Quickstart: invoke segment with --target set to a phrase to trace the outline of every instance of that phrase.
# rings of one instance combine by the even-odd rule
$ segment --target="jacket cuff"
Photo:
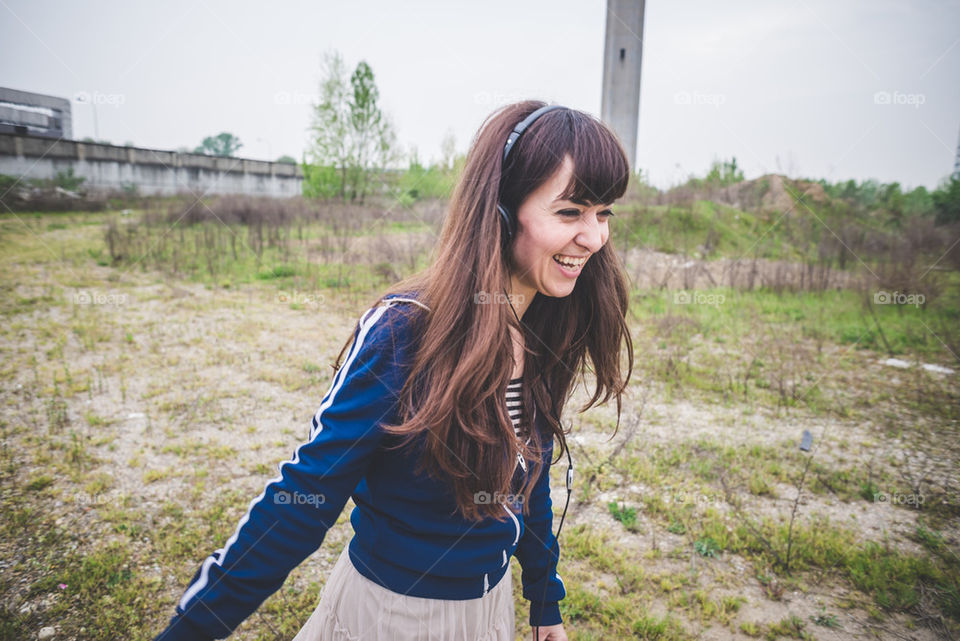
[[[529,622],[531,626],[540,626],[555,625],[563,622],[560,613],[559,602],[542,602],[530,601],[530,615]]]
[[[178,613],[172,617],[167,628],[156,637],[154,641],[209,641],[215,638],[181,614]]]

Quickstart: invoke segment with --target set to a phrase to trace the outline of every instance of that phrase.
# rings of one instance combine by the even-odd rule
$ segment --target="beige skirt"
[[[515,641],[515,620],[512,587],[512,573],[510,567],[496,586],[480,598],[464,600],[433,599],[403,595],[383,587],[360,574],[351,562],[346,545],[321,592],[317,607],[293,641]]]

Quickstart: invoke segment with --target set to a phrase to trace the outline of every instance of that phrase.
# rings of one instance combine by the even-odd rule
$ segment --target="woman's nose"
[[[593,253],[599,251],[606,239],[605,226],[595,217],[592,218],[585,216],[582,218],[581,229],[576,238],[578,244]]]

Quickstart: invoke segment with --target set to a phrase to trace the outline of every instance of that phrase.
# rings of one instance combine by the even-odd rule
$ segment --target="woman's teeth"
[[[579,269],[586,261],[588,257],[581,257],[577,258],[566,256],[558,255],[553,255],[553,259],[562,265],[571,269]]]

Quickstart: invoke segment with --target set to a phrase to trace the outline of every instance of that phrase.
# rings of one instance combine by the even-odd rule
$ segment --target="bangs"
[[[561,198],[580,203],[588,203],[592,205],[609,204],[622,197],[627,189],[629,177],[629,167],[620,143],[609,130],[592,120],[581,119],[574,122],[575,130],[572,134],[572,149],[566,152],[572,157],[573,169],[571,180],[562,193]]]
[[[575,110],[557,110],[546,114],[536,121],[519,140],[503,172],[500,187],[500,200],[515,210],[531,192],[545,182],[559,170],[564,157],[570,156],[573,164],[573,174],[561,197],[567,200],[594,205],[611,203],[625,195],[629,179],[629,164],[619,140],[609,128],[593,116]]]

